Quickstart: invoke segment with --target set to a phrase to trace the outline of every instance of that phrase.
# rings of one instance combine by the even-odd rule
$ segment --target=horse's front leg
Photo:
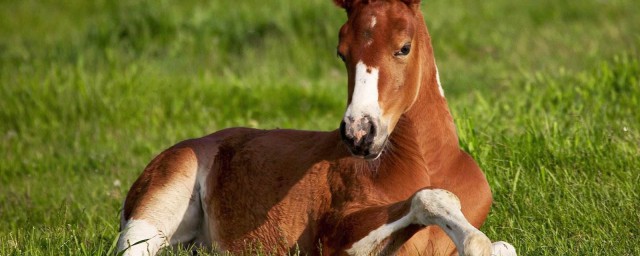
[[[379,216],[381,211],[397,216],[388,218],[389,221],[377,227],[351,245],[346,251],[350,255],[367,255],[390,254],[395,253],[401,246],[405,242],[420,229],[432,225],[438,225],[453,240],[459,255],[516,255],[513,247],[501,251],[494,247],[498,245],[502,246],[509,245],[503,242],[493,245],[486,235],[477,229],[467,221],[461,211],[461,206],[458,198],[451,192],[440,189],[423,189],[407,200],[387,207],[377,207],[357,213],[352,216],[366,222],[365,216]]]
[[[407,216],[414,219],[414,222],[426,226],[433,225],[437,225],[449,236],[456,246],[459,255],[484,255],[488,256],[492,254],[492,245],[490,240],[486,235],[469,223],[462,213],[459,199],[452,193],[446,190],[438,189],[425,189],[418,192],[412,197],[411,210]]]

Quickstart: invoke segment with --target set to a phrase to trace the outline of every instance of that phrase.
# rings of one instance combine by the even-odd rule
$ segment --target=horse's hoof
[[[464,256],[490,256],[492,251],[492,246],[491,242],[487,236],[481,232],[476,232],[468,237],[464,242]]]
[[[512,245],[508,243],[503,241],[499,241],[492,244],[492,256],[516,256],[517,254],[515,249]]]

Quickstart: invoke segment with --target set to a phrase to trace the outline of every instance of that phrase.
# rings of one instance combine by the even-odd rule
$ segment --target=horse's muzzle
[[[343,141],[347,146],[352,154],[357,157],[361,157],[367,159],[376,159],[380,154],[382,149],[379,145],[375,145],[376,140],[376,136],[378,136],[380,125],[378,121],[369,116],[365,116],[357,119],[347,117],[340,123],[340,133]]]

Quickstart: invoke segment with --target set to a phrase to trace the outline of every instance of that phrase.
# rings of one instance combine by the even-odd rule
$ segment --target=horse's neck
[[[414,155],[418,154],[421,157],[429,175],[433,179],[437,176],[443,175],[434,175],[445,170],[459,154],[458,137],[456,133],[456,128],[445,99],[440,90],[440,85],[438,84],[437,71],[433,57],[433,52],[428,35],[425,28],[420,46],[421,62],[418,69],[421,73],[420,82],[420,89],[416,101],[401,118],[393,134],[409,134],[412,136],[399,140],[407,144],[405,147],[396,147],[411,151]]]
[[[451,157],[456,156],[459,150],[458,141],[455,124],[447,106],[446,100],[439,94],[437,84],[433,89],[433,84],[423,84],[423,90],[429,91],[422,92],[415,104],[403,117],[405,124],[400,127],[407,129],[413,129],[415,145],[426,163],[430,174],[439,172],[443,166],[447,164]]]

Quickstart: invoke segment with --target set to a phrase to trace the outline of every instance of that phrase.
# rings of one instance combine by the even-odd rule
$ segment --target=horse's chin
[[[369,161],[373,161],[379,159],[382,154],[383,153],[385,148],[388,141],[388,136],[385,136],[382,143],[372,145],[371,148],[361,152],[353,152],[350,147],[349,150],[352,156],[358,158],[363,159]]]
[[[382,153],[382,151],[379,152],[375,154],[371,154],[366,156],[363,156],[364,159],[368,161],[373,161],[379,159]]]

